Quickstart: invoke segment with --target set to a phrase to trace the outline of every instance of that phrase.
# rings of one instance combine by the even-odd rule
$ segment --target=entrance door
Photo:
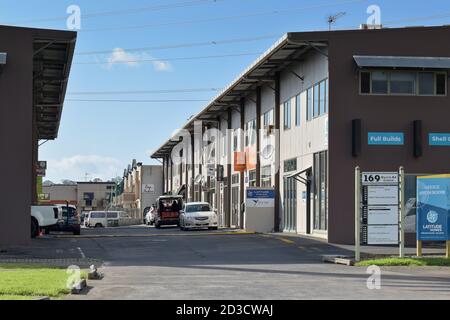
[[[283,209],[283,232],[297,232],[297,180],[290,178],[284,178],[284,186]]]
[[[239,213],[240,209],[239,200],[239,187],[237,186],[233,186],[235,187],[232,187],[232,211],[231,227],[236,228],[239,226]]]

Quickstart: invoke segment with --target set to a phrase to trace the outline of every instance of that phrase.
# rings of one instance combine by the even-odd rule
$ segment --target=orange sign
[[[246,170],[246,153],[244,152],[235,152],[234,155],[234,171],[236,171],[241,172]]]
[[[257,155],[256,146],[249,146],[251,147],[247,147],[245,151],[246,155],[246,170],[252,170],[256,169],[257,163]]]

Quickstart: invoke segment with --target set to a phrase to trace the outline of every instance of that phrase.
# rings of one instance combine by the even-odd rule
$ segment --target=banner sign
[[[430,133],[429,136],[429,145],[432,146],[450,146],[450,133]]]
[[[368,135],[368,144],[371,145],[404,145],[404,133],[399,133],[377,132],[369,132]]]
[[[416,225],[417,229],[417,239],[423,241],[446,241],[450,240],[450,234],[449,230],[450,224],[450,174],[448,175],[442,175],[418,177],[417,180],[417,221]]]
[[[252,208],[269,208],[274,207],[275,203],[275,190],[271,189],[248,188],[247,191],[246,206]]]

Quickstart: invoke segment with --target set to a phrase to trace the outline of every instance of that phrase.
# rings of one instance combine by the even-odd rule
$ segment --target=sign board
[[[42,194],[38,194],[38,200],[41,201],[50,201],[50,194],[46,193],[40,193]]]
[[[47,161],[39,161],[38,164],[37,168],[38,167],[40,169],[46,170],[47,168]]]
[[[148,194],[155,194],[155,185],[153,184],[143,184],[142,187],[142,192]]]
[[[399,177],[398,173],[394,172],[388,173],[390,172],[379,172],[381,173],[373,172],[366,172],[362,173],[362,185],[386,185],[390,184],[394,185],[398,185],[399,181]]]
[[[275,206],[275,191],[272,189],[247,188],[246,207],[249,208],[271,208]]]
[[[396,132],[393,133],[389,132],[369,132],[368,135],[368,144],[371,145],[404,145],[404,133],[400,133]]]
[[[40,177],[45,177],[46,175],[46,169],[44,169],[38,168],[36,172],[37,176]]]
[[[417,221],[416,225],[417,229],[417,239],[423,241],[450,241],[450,175],[439,175],[437,176],[426,176],[417,178],[417,213],[416,217]]]
[[[399,218],[400,214],[399,205],[399,174],[396,172],[365,172],[361,174],[361,185],[362,201],[361,205],[362,213],[362,223],[361,232],[363,243],[370,245],[391,245],[399,243]]]
[[[430,133],[429,136],[429,145],[432,146],[450,146],[450,133]]]
[[[367,228],[367,245],[397,245],[399,242],[399,230],[398,225],[368,225]]]
[[[246,170],[246,153],[244,152],[235,152],[234,155],[234,171],[238,172],[242,172]]]
[[[393,225],[398,224],[399,220],[399,210],[398,206],[366,206],[367,212],[367,225]]]
[[[367,201],[367,205],[394,205],[398,206],[399,202],[399,192],[397,186],[368,186],[366,190]]]

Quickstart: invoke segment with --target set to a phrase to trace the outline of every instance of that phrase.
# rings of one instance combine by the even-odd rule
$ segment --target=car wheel
[[[77,229],[79,230],[75,230],[73,233],[73,235],[78,235],[78,237],[81,233],[81,230]]]
[[[31,236],[32,238],[36,238],[39,234],[39,227],[38,222],[34,219],[32,219],[31,222]]]
[[[218,227],[210,227],[207,229],[215,231],[218,230]]]
[[[102,226],[102,224],[98,223],[95,225],[95,228],[101,228]]]

